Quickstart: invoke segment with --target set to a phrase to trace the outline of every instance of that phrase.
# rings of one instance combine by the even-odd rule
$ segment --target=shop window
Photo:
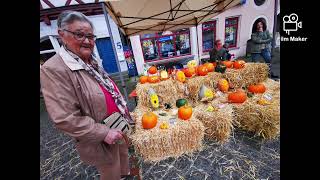
[[[167,33],[164,36],[162,32],[151,34],[147,34],[141,35],[141,44],[145,61],[151,61],[180,56],[185,55],[187,55],[191,53],[190,41],[190,34],[189,29],[181,29],[176,31]]]
[[[263,5],[266,1],[267,0],[254,0],[254,3],[258,6],[259,6]]]
[[[237,40],[238,28],[238,24],[239,18],[238,17],[234,17],[232,18],[227,18],[225,21],[225,44],[227,44],[229,48],[236,47],[237,47]]]
[[[214,48],[214,42],[216,38],[216,21],[207,21],[209,22],[204,22],[202,25],[202,46],[203,52],[207,52]]]

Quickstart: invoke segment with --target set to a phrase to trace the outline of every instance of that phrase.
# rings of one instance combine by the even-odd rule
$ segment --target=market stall
[[[264,63],[247,63],[241,59],[234,61],[224,61],[220,63],[207,63],[199,65],[195,64],[194,61],[190,61],[187,68],[173,71],[169,73],[165,70],[159,70],[153,66],[148,69],[147,76],[141,76],[136,88],[138,104],[133,113],[133,117],[136,122],[135,130],[131,137],[134,146],[138,153],[143,157],[145,161],[157,161],[165,159],[169,157],[178,157],[185,153],[191,153],[202,149],[205,138],[223,143],[228,141],[234,128],[240,128],[247,131],[253,132],[257,135],[265,139],[271,139],[277,137],[279,133],[280,119],[280,83],[268,78],[268,65]]]

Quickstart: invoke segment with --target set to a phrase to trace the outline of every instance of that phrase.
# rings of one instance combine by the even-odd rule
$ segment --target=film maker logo
[[[283,31],[285,31],[287,35],[290,35],[290,32],[293,31],[298,31],[298,29],[302,28],[302,21],[298,22],[298,15],[294,13],[293,13],[288,16],[289,15],[285,15],[283,18]],[[305,41],[309,38],[303,37],[296,37],[292,36],[286,37],[281,36],[281,41]]]

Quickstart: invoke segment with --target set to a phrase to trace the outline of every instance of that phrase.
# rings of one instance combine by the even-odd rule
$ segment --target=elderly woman
[[[270,63],[271,61],[270,44],[272,40],[272,38],[268,30],[266,30],[266,25],[264,21],[260,19],[258,19],[255,23],[253,27],[253,32],[251,36],[252,41],[253,43],[251,53],[253,62],[256,62],[261,56],[265,61],[266,63]]]
[[[114,82],[109,78],[104,70],[97,64],[97,60],[93,55],[93,50],[95,43],[95,36],[93,33],[93,25],[87,17],[82,13],[71,11],[62,12],[57,20],[58,32],[63,44],[58,53],[48,60],[41,68],[41,82],[43,94],[48,113],[58,129],[74,138],[76,142],[76,147],[82,161],[88,164],[95,166],[99,172],[101,180],[119,180],[122,176],[129,175],[128,148],[125,143],[116,143],[123,138],[122,132],[111,128],[101,123],[102,121],[115,112],[120,112],[123,117],[131,124],[131,119],[125,102]]]

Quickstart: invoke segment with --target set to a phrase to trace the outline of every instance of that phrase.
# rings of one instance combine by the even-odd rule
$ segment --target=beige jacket
[[[46,106],[50,117],[53,121],[58,129],[76,139],[76,147],[80,155],[81,160],[89,164],[98,166],[105,165],[119,164],[120,159],[125,159],[127,163],[127,153],[120,153],[118,151],[127,152],[126,146],[120,145],[106,145],[103,141],[107,134],[109,129],[104,125],[100,124],[101,121],[106,118],[107,107],[104,95],[95,79],[86,72],[79,63],[66,52],[64,48],[61,48],[59,52],[51,58],[42,66],[40,75],[42,90]],[[120,163],[121,167],[128,168],[126,164]],[[119,156],[125,156],[120,158]]]

